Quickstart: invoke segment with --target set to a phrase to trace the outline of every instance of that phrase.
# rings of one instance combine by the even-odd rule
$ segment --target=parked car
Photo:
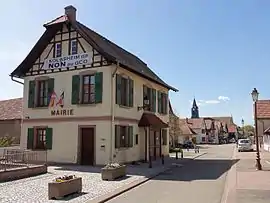
[[[238,152],[249,151],[253,151],[253,147],[252,143],[250,139],[239,139],[238,142],[238,146],[237,144],[238,150]]]
[[[183,144],[183,148],[188,149],[186,148],[193,149],[194,148],[194,144],[190,141],[188,141]]]

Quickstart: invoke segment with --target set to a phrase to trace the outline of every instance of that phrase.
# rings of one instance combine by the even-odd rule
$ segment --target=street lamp
[[[256,160],[256,164],[257,170],[262,170],[262,167],[260,162],[260,158],[259,143],[258,133],[257,118],[257,102],[259,93],[255,87],[251,93],[254,104],[254,116],[255,126],[255,130],[256,146],[256,156],[257,154]]]

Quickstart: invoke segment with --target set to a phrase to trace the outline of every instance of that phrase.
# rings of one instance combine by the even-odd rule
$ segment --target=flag
[[[56,98],[57,96],[55,92],[53,91],[50,97],[49,107],[53,107],[55,103]]]
[[[56,106],[59,105],[60,105],[61,108],[63,108],[64,104],[64,92],[61,93],[63,94],[61,94],[59,99],[57,103],[56,102]]]

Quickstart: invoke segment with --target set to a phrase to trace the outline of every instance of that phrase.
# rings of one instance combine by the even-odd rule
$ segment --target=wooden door
[[[81,164],[84,165],[93,165],[94,163],[94,128],[81,128]]]

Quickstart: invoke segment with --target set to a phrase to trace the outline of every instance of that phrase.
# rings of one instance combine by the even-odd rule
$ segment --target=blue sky
[[[195,95],[200,105],[200,116],[224,116],[233,115],[235,123],[240,124],[242,116],[246,123],[252,123],[252,101],[250,93],[255,86],[260,93],[260,99],[270,98],[270,91],[268,91],[268,82],[270,70],[270,32],[269,23],[270,15],[269,11],[270,1],[264,0],[259,1],[253,0],[192,0],[172,0],[168,1],[154,0],[138,0],[134,1],[118,0],[53,0],[39,1],[31,0],[19,1],[15,0],[3,1],[1,5],[2,32],[0,34],[0,62],[2,70],[0,77],[0,99],[6,99],[22,96],[22,86],[11,81],[9,75],[25,57],[44,31],[43,24],[64,13],[64,7],[70,4],[74,5],[77,9],[78,20],[141,58],[163,79],[171,85],[179,89],[179,93],[171,93],[170,97],[175,112],[181,117],[190,117],[190,103]]]

